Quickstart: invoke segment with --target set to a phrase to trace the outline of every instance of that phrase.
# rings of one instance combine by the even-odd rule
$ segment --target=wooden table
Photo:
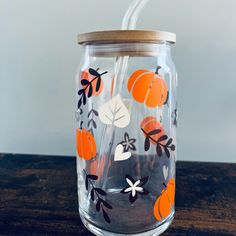
[[[88,236],[91,235],[81,223],[78,212],[76,182],[76,172],[75,157],[44,156],[0,154],[0,235],[84,235]],[[177,169],[176,213],[174,222],[164,235],[177,235],[200,236],[212,235],[217,236],[236,235],[236,164],[209,163],[195,162],[177,162]]]

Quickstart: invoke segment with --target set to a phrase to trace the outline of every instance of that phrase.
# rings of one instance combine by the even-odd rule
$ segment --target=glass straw
[[[109,162],[110,159],[115,136],[116,127],[112,126],[113,127],[107,127],[107,125],[106,125],[103,131],[101,145],[98,156],[99,160],[97,170],[98,171],[100,167],[101,160],[105,150],[106,150],[107,145],[109,145],[107,156],[105,163],[103,175],[101,179],[100,178],[100,183],[104,189],[106,188],[107,176],[108,176]],[[129,7],[128,8],[123,18],[121,29],[124,30],[131,30],[135,29],[138,18],[141,11],[147,3],[150,0],[133,0]],[[122,91],[122,87],[125,76],[128,68],[128,64],[129,56],[118,56],[120,57],[116,57],[115,71],[114,78],[114,84],[112,97],[117,95]],[[105,141],[109,139],[111,135],[111,141],[109,144]]]
[[[141,11],[147,3],[150,0],[133,0],[129,7],[128,8],[123,18],[121,28],[123,30],[131,30],[135,29],[138,18]],[[121,91],[123,82],[128,68],[128,64],[129,56],[121,56],[116,58],[116,62],[114,80],[114,91],[116,90],[117,92],[112,94],[117,94]],[[121,85],[117,88],[117,82]]]
[[[130,5],[125,14],[123,18],[121,29],[124,30],[131,30],[135,29],[137,20],[141,11],[147,3],[150,0],[134,0]]]

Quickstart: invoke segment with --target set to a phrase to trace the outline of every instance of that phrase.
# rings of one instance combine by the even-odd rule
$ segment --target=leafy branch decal
[[[87,126],[89,127],[87,128],[92,128],[96,129],[97,127],[97,125],[93,117],[95,116],[98,117],[98,112],[94,109],[93,108],[89,111],[88,116],[89,120]]]
[[[163,149],[169,159],[170,157],[170,152],[169,150],[173,151],[175,150],[175,146],[176,145],[172,144],[173,139],[168,137],[167,135],[163,135],[157,140],[156,140],[151,136],[153,136],[161,132],[161,129],[155,129],[147,133],[142,127],[141,129],[145,135],[146,136],[144,144],[144,150],[147,151],[150,149],[150,141],[153,141],[156,145],[156,152],[159,157],[161,157],[163,152]],[[166,141],[168,142],[163,142]]]
[[[98,70],[99,69],[95,70],[91,68],[90,67],[88,71],[90,75],[94,76],[94,78],[90,81],[86,79],[83,79],[80,81],[83,88],[78,91],[78,96],[79,94],[80,98],[77,105],[78,109],[81,107],[82,103],[85,105],[88,97],[89,99],[93,94],[94,91],[92,90],[94,89],[92,84],[95,80],[96,82],[96,84],[95,91],[98,92],[100,88],[101,84],[101,76],[109,72],[106,71],[100,74],[98,71]],[[87,99],[86,97],[87,95]]]
[[[107,223],[110,223],[111,221],[105,209],[105,208],[110,209],[112,209],[112,206],[105,200],[104,199],[107,194],[105,191],[100,188],[95,187],[94,184],[94,180],[95,182],[98,178],[98,176],[94,175],[87,174],[85,170],[84,171],[86,177],[85,182],[86,190],[89,190],[89,185],[91,185],[90,195],[92,200],[96,205],[95,205],[97,212],[101,212],[99,211],[102,210],[103,216],[104,218]]]

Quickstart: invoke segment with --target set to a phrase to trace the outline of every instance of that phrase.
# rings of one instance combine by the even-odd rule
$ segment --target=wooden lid
[[[170,32],[158,31],[135,30],[112,30],[110,31],[99,31],[86,33],[78,35],[78,43],[81,44],[92,44],[113,43],[140,43],[144,42],[149,43],[155,43],[164,42],[175,43],[176,41],[176,34]]]

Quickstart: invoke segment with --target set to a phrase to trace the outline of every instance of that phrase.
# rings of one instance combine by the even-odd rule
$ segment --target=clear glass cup
[[[171,57],[171,44],[175,42],[157,33],[151,36],[149,31],[136,31],[141,34],[133,35],[135,31],[130,32],[130,36],[122,40],[122,32],[116,35],[111,31],[99,35],[95,33],[79,36],[79,41],[83,46],[83,55],[76,76],[76,99],[77,103],[76,116],[77,123],[76,138],[78,185],[79,211],[84,225],[92,232],[97,235],[158,235],[165,231],[172,221],[174,216],[175,174],[176,145],[177,107],[176,89],[177,85],[177,79],[175,67]]]

